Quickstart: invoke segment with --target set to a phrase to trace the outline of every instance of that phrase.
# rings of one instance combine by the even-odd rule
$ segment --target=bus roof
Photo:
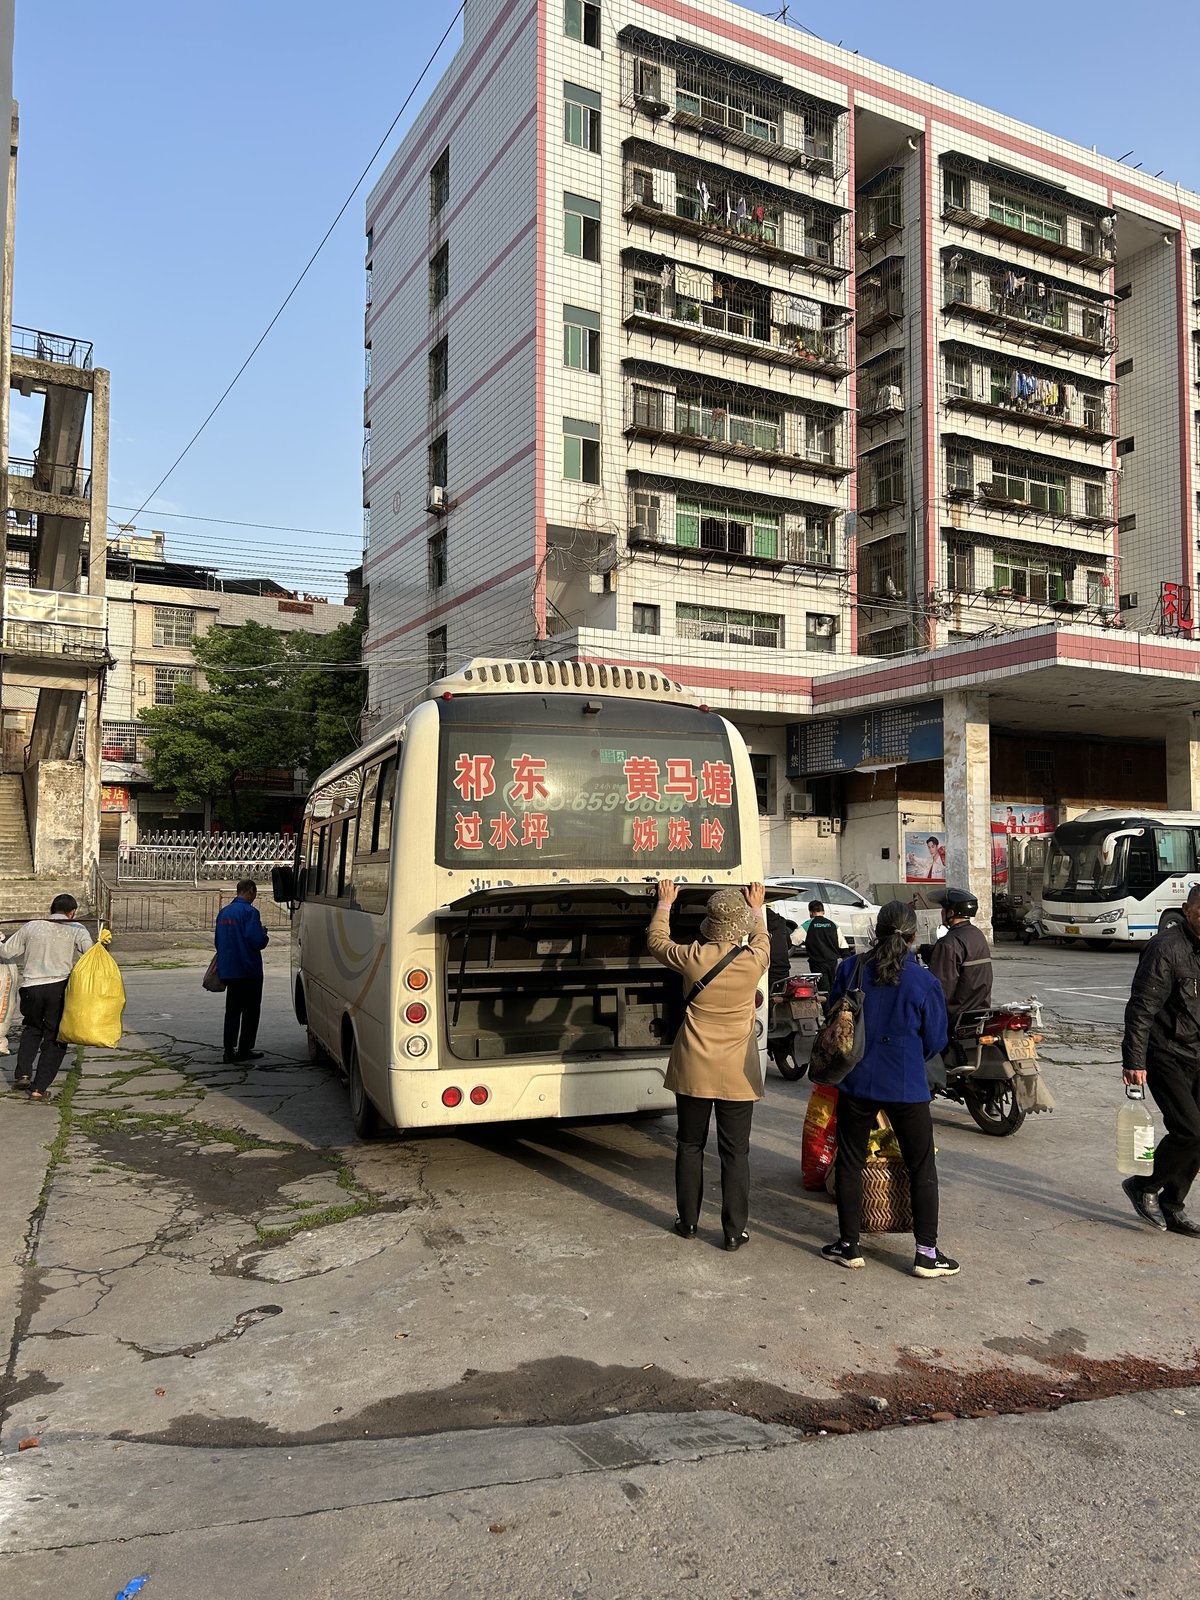
[[[1092,833],[1115,830],[1119,828],[1160,825],[1200,827],[1200,812],[1193,812],[1157,810],[1098,808],[1086,812],[1060,825],[1056,832],[1079,829]]]
[[[653,669],[592,662],[489,658],[470,659],[461,669],[432,683],[425,697],[436,700],[446,694],[543,692],[551,690],[583,692],[599,690],[621,697],[664,700],[695,706],[702,704],[697,696]]]

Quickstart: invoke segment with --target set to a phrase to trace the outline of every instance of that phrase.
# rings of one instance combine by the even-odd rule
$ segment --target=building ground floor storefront
[[[945,881],[968,887],[979,897],[986,923],[993,894],[1026,894],[1039,879],[1047,841],[1055,826],[1094,808],[1200,810],[1200,645],[1184,638],[1161,638],[1091,627],[1044,627],[899,658],[863,661],[817,677],[713,658],[640,659],[623,653],[601,656],[595,631],[575,645],[583,658],[658,667],[696,691],[740,728],[749,746],[759,794],[765,867],[768,874],[840,878],[876,900],[930,896]]]

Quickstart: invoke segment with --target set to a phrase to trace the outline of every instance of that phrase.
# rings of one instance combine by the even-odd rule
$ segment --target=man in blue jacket
[[[214,937],[218,975],[225,983],[224,1062],[261,1060],[263,1053],[254,1049],[260,1014],[263,983],[262,949],[268,944],[269,938],[254,903],[257,891],[253,879],[238,882],[235,898],[218,913]]]

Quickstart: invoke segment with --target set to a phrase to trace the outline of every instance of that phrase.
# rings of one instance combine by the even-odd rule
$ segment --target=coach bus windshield
[[[1100,830],[1091,838],[1068,841],[1061,838],[1061,830],[1054,838],[1046,861],[1043,891],[1043,902],[1061,901],[1070,902],[1115,899],[1125,894],[1125,872],[1129,840],[1115,840],[1111,862],[1103,861],[1103,845],[1108,830]]]
[[[439,865],[458,869],[604,871],[641,876],[711,872],[737,866],[741,852],[738,786],[728,737],[720,718],[697,708],[602,697],[508,695],[459,697],[438,702],[441,718],[436,858]]]

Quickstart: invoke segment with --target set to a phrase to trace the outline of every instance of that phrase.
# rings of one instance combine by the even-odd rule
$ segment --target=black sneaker
[[[957,1275],[961,1269],[958,1262],[944,1255],[939,1248],[933,1257],[918,1252],[914,1258],[913,1275],[923,1278],[936,1278]]]
[[[1129,1176],[1122,1181],[1121,1187],[1136,1212],[1145,1222],[1158,1229],[1166,1229],[1169,1225],[1160,1209],[1156,1191],[1146,1187],[1145,1179]]]
[[[859,1247],[840,1240],[822,1247],[821,1252],[823,1259],[848,1269],[856,1269],[865,1267],[865,1260],[860,1253]]]
[[[1167,1230],[1200,1239],[1200,1224],[1189,1217],[1183,1208],[1174,1209],[1167,1206],[1161,1206],[1163,1225]]]

